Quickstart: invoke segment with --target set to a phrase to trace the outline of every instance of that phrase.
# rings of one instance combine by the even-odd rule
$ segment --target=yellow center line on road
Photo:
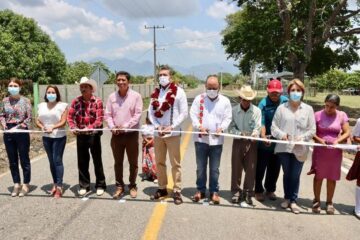
[[[167,208],[167,204],[162,203],[158,202],[154,208],[143,235],[142,239],[145,240],[153,240],[157,239],[163,220],[164,219]],[[190,133],[186,133],[183,139],[180,147],[181,161],[183,160],[185,153],[186,150],[191,139],[191,135]],[[169,171],[168,176],[168,186],[170,186],[170,190],[172,190],[173,185],[173,181],[171,171]],[[191,123],[187,130],[188,131],[192,131],[192,126]]]

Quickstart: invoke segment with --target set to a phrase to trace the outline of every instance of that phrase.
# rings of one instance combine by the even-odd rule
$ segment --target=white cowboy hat
[[[79,85],[81,86],[83,84],[87,84],[91,86],[94,93],[95,91],[96,93],[97,87],[97,85],[96,81],[92,79],[88,79],[87,77],[82,77],[80,80],[80,81]]]
[[[255,91],[250,87],[252,86],[246,85],[243,86],[239,89],[241,90],[236,90],[240,97],[243,99],[250,101],[254,99],[257,95],[257,91]]]

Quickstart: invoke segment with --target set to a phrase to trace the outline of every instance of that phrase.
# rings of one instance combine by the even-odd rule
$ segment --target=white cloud
[[[141,35],[147,35],[149,33],[149,29],[147,29],[144,27],[148,25],[149,24],[145,21],[143,21],[139,26],[138,28]]]
[[[194,30],[189,29],[189,28],[184,27],[180,29],[174,29],[174,37],[178,40],[179,44],[177,44],[179,48],[187,49],[200,50],[210,50],[214,51],[215,49],[215,43],[220,40],[219,39],[220,36],[218,32],[212,31],[205,32]]]
[[[47,26],[48,30],[56,32],[56,36],[62,39],[69,39],[78,36],[87,41],[104,41],[114,36],[126,39],[127,37],[126,29],[123,22],[114,22],[114,21],[104,17],[100,17],[80,7],[75,6],[68,3],[63,0],[33,0],[31,1],[38,3],[34,5],[22,4],[22,1],[17,0],[17,1],[9,3],[11,9],[28,17],[31,17],[38,21],[40,25]]]
[[[228,15],[233,13],[237,11],[237,9],[236,5],[232,3],[228,3],[224,1],[220,1],[222,2],[216,2],[212,5],[206,10],[207,15],[208,15],[216,19],[223,19]]]
[[[89,51],[79,55],[77,58],[79,60],[91,60],[95,58],[99,58],[116,59],[121,58],[128,54],[136,53],[148,50],[152,48],[153,44],[152,42],[144,41],[140,41],[131,43],[130,44],[120,48],[112,49],[105,49],[107,50],[97,48],[93,48],[89,50]]]
[[[66,28],[62,29],[56,32],[56,35],[62,39],[69,39],[71,38],[73,34],[73,30],[69,28]]]
[[[39,24],[39,27],[53,39],[53,34],[54,34],[52,30],[47,26],[45,25]]]
[[[200,7],[200,0],[179,0],[177,1],[161,0],[102,0],[106,7],[118,14],[130,18],[148,18],[169,17],[188,16],[199,11]]]

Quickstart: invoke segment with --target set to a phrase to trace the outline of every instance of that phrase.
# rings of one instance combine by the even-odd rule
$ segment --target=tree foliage
[[[265,70],[281,72],[286,69],[294,72],[294,76],[303,79],[305,71],[310,76],[320,74],[332,68],[339,68],[346,69],[360,60],[356,51],[359,45],[358,33],[360,35],[359,18],[360,9],[354,10],[349,9],[347,0],[278,0],[274,1],[260,0],[237,0],[238,4],[242,8],[238,12],[227,17],[227,26],[223,31],[223,38],[222,43],[229,56],[239,60],[239,66],[244,74],[249,74],[252,62],[260,63]]]
[[[184,75],[179,72],[174,70],[173,78],[176,83],[182,84],[186,84],[187,87],[192,88],[196,88],[198,85],[200,81],[198,78],[193,75]]]
[[[46,33],[42,31],[35,21],[29,18],[26,18],[9,10],[0,11],[0,79],[8,79],[12,77],[16,77],[24,79],[31,79],[36,82],[44,84],[51,83],[61,83],[66,64],[65,57],[58,47],[50,38]]]
[[[113,83],[115,78],[115,73],[111,72],[107,65],[100,61],[89,63],[82,61],[75,61],[77,62],[70,63],[66,65],[66,70],[65,70],[63,82],[67,84],[72,84],[79,81],[83,76],[90,77],[90,75],[94,72],[97,67],[99,67],[105,71],[108,75],[109,77],[106,83]]]
[[[352,73],[346,73],[340,70],[336,69],[333,69],[321,75],[314,78],[314,79],[317,84],[317,88],[320,90],[330,90],[330,91],[346,89],[347,88],[351,88],[360,89],[360,71]]]

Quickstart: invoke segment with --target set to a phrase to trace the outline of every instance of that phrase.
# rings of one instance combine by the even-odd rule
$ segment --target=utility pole
[[[156,29],[162,29],[160,28],[164,29],[165,28],[163,24],[163,26],[149,26],[149,27],[145,25],[145,29],[153,29],[153,54],[154,54],[153,58],[154,64],[154,85],[156,82],[156,77],[157,73],[156,75],[157,70],[156,63],[156,51],[159,49],[156,49]]]

